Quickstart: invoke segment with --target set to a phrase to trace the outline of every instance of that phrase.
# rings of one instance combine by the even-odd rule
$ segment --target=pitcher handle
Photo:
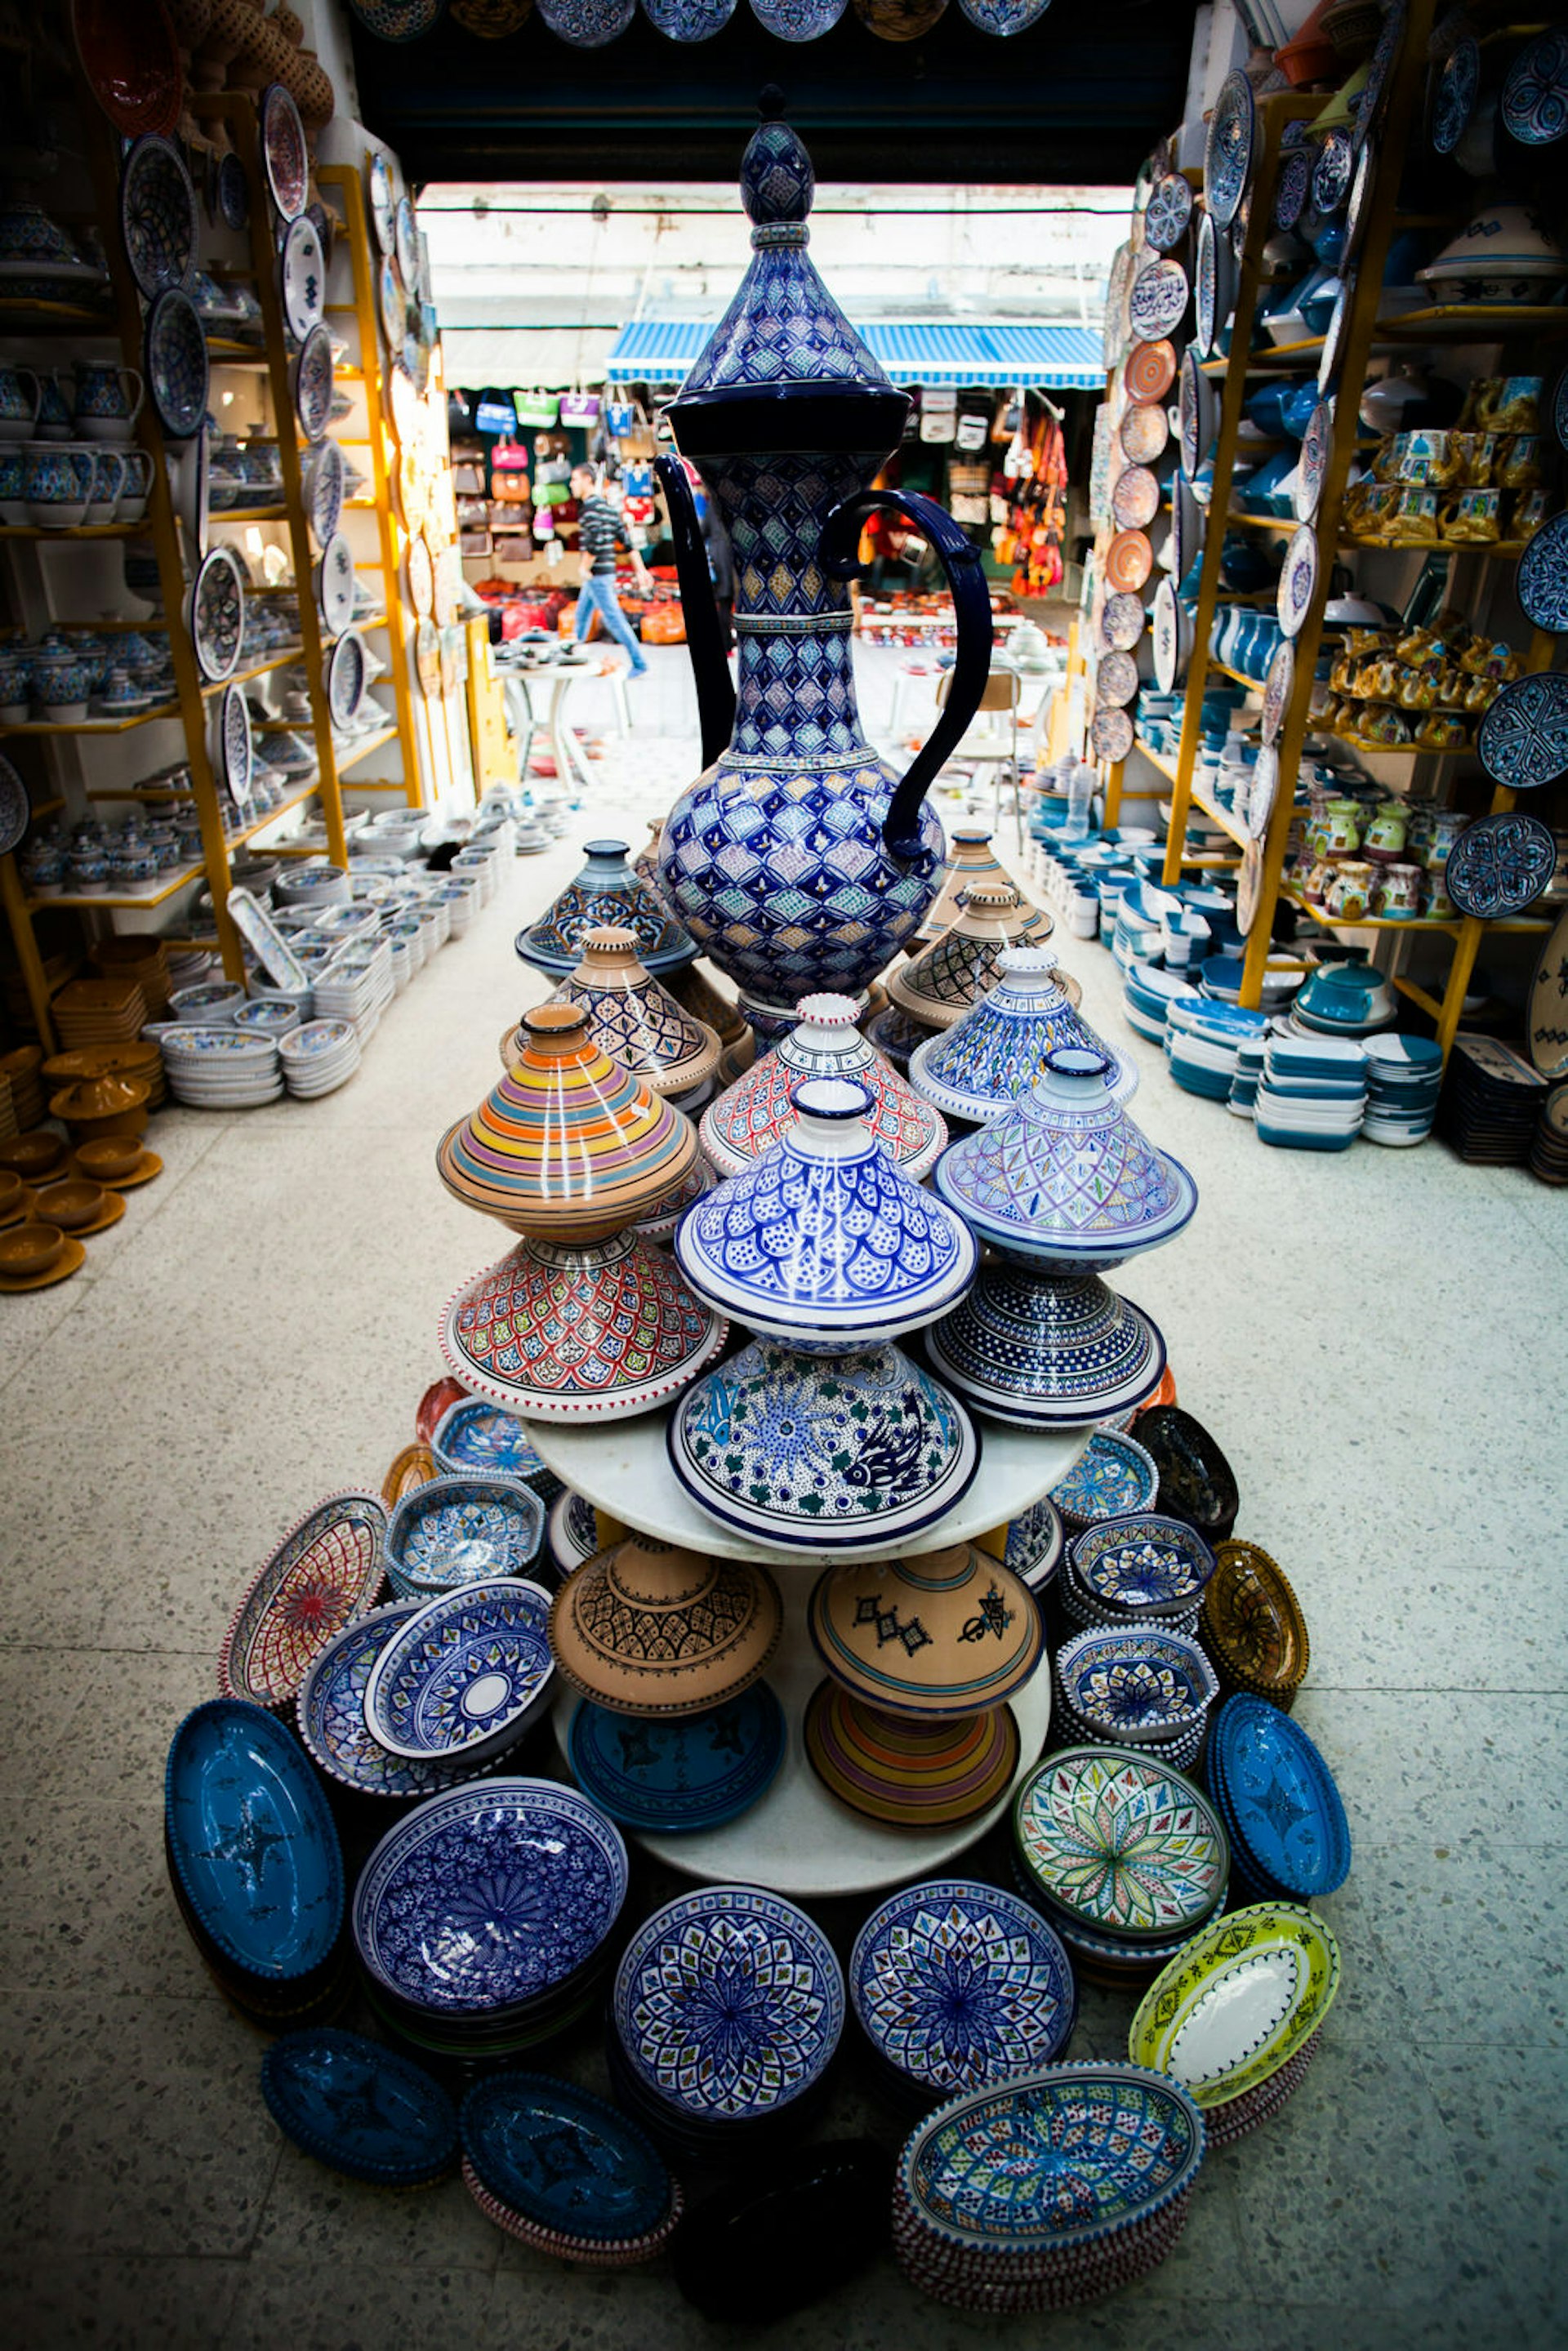
[[[898,513],[936,549],[954,598],[956,624],[956,660],[947,700],[929,737],[896,787],[882,831],[889,855],[906,862],[921,854],[920,810],[927,788],[961,738],[978,706],[988,676],[994,639],[989,594],[979,550],[940,505],[922,494],[886,488],[862,493],[835,508],[823,528],[821,559],[824,569],[836,577],[857,577],[866,569],[857,558],[859,536],[869,516],[881,508]]]
[[[130,406],[127,423],[133,424],[139,417],[145,400],[146,392],[144,379],[135,368],[122,365],[118,371],[122,378],[129,377],[135,385],[135,396]]]
[[[688,645],[697,695],[704,768],[710,767],[728,744],[734,728],[736,693],[724,647],[717,608],[690,481],[680,461],[663,454],[655,458],[655,470],[664,490],[674,542]]]

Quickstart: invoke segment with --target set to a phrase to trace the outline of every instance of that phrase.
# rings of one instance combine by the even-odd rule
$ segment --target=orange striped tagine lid
[[[938,940],[912,961],[886,974],[887,992],[897,1006],[928,1027],[947,1028],[981,999],[1000,978],[1000,956],[1009,946],[1042,946],[1054,927],[1049,915],[1023,903],[1016,888],[1006,881],[977,883],[967,891],[959,916]]]
[[[581,1241],[606,1237],[631,1223],[690,1174],[697,1156],[697,1133],[685,1115],[664,1102],[594,1042],[580,1008],[548,1004],[524,1016],[522,1046],[515,1063],[476,1112],[448,1131],[437,1150],[437,1170],[454,1196],[522,1233],[557,1241]]]

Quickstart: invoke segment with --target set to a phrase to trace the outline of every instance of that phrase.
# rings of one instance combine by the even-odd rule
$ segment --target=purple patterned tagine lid
[[[1153,1145],[1107,1093],[1105,1055],[1071,1047],[1047,1054],[1033,1089],[999,1118],[950,1146],[938,1162],[934,1179],[940,1195],[962,1213],[981,1238],[1014,1254],[1077,1273],[1102,1270],[1176,1237],[1190,1219],[1197,1207],[1197,1186],[1180,1164]]]
[[[835,1078],[861,1083],[872,1096],[864,1122],[913,1182],[926,1176],[949,1137],[940,1113],[912,1089],[857,1027],[857,1005],[849,996],[823,994],[802,998],[797,1007],[798,1025],[713,1102],[703,1114],[700,1132],[704,1151],[722,1176],[736,1176],[774,1145],[797,1119],[792,1095],[804,1079]]]
[[[1030,1087],[1044,1055],[1061,1047],[1082,1047],[1103,1055],[1109,1064],[1105,1083],[1113,1100],[1124,1104],[1137,1089],[1137,1067],[1104,1040],[1083,1020],[1061,986],[1049,952],[1028,946],[1003,950],[998,984],[952,1027],[924,1043],[911,1058],[911,1081],[943,1112],[980,1125],[997,1118]]]
[[[810,1354],[841,1353],[905,1334],[932,1320],[968,1290],[978,1262],[978,1249],[963,1217],[902,1174],[865,1122],[871,1093],[856,1081],[816,1078],[795,1088],[796,1123],[761,1159],[706,1194],[685,1216],[674,1240],[677,1264],[696,1295],[758,1332]]]

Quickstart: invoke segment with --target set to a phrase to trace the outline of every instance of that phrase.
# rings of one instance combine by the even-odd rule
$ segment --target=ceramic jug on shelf
[[[900,442],[910,401],[888,379],[830,295],[805,253],[814,179],[804,146],[782,121],[766,119],[745,152],[740,183],[756,256],[737,293],[667,413],[677,446],[715,502],[734,549],[738,690],[730,684],[687,466],[666,456],[657,462],[670,512],[702,724],[705,772],[674,804],[659,841],[658,888],[714,962],[737,981],[746,1011],[771,1033],[792,1021],[799,997],[821,990],[860,996],[918,926],[943,876],[944,834],[923,796],[976,712],[988,671],[993,626],[979,550],[932,500],[868,486]],[[952,588],[957,617],[956,659],[947,703],[925,747],[900,780],[866,743],[857,712],[850,648],[854,622],[849,592],[862,525],[879,509],[893,512],[932,542]]]

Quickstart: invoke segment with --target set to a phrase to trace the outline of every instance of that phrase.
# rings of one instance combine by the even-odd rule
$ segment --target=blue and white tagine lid
[[[1136,1066],[1090,1029],[1063,990],[1051,954],[1039,947],[1006,948],[1000,958],[1000,979],[984,998],[946,1030],[927,1040],[911,1057],[911,1082],[942,1112],[978,1124],[989,1123],[1031,1087],[1044,1055],[1061,1048],[1081,1047],[1103,1055],[1108,1064],[1104,1085],[1112,1100],[1123,1104],[1131,1099],[1139,1082]]]
[[[677,1229],[674,1249],[681,1272],[698,1294],[758,1332],[810,1353],[842,1353],[895,1338],[934,1320],[969,1290],[979,1251],[964,1217],[909,1180],[865,1124],[871,1092],[855,1080],[804,1081],[791,1094],[796,1121],[760,1159],[695,1202]]]
[[[1082,1273],[1103,1270],[1176,1237],[1191,1218],[1198,1201],[1196,1185],[1182,1165],[1153,1145],[1107,1092],[1108,1062],[1103,1053],[1071,1047],[1046,1055],[1034,1086],[1008,1112],[949,1147],[938,1162],[933,1177],[941,1196],[960,1212],[983,1239],[1032,1261]]]

